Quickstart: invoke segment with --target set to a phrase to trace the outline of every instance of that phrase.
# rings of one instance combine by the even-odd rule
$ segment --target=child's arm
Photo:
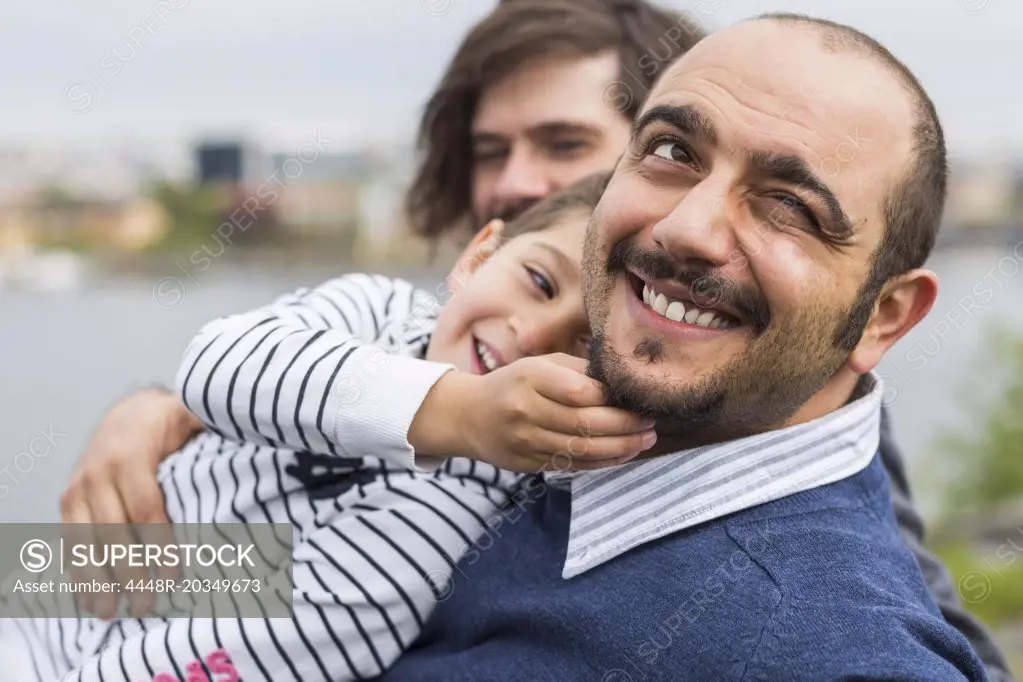
[[[404,281],[357,273],[336,279],[311,290],[302,290],[254,311],[219,319],[205,326],[187,348],[176,383],[184,403],[204,423],[231,438],[282,447],[354,457],[370,454],[395,463],[404,468],[435,467],[438,461],[417,458],[406,438],[410,423],[433,384],[453,366],[411,357],[422,348],[440,304],[436,298]]]
[[[596,468],[624,462],[653,445],[651,425],[635,415],[605,405],[601,386],[584,375],[586,361],[561,354],[521,359],[482,377],[450,370],[454,366],[418,359],[440,302],[404,281],[365,275],[351,275],[285,298],[266,308],[218,320],[204,327],[186,352],[177,380],[183,401],[196,416],[228,437],[280,447],[354,457],[373,454],[406,469],[435,469],[443,457],[461,455],[515,471],[537,471],[551,465],[574,468]]]
[[[606,404],[603,385],[586,375],[587,360],[555,352],[550,355],[521,358],[482,376],[453,372],[441,378],[429,392],[410,425],[408,441],[423,454],[454,453],[510,471],[525,472],[595,469],[621,464],[650,449],[656,441],[654,421]]]
[[[362,495],[352,496],[355,507],[342,500],[337,514],[300,541],[294,548],[293,618],[201,618],[146,621],[147,632],[116,645],[85,662],[77,677],[69,676],[65,682],[136,682],[140,680],[188,680],[189,667],[207,665],[212,680],[330,679],[336,682],[374,678],[388,668],[415,640],[436,604],[451,594],[449,582],[457,562],[492,525],[514,479],[505,473],[498,482],[463,459],[452,472],[438,477],[426,474],[393,474],[366,485]],[[217,677],[233,670],[239,677]]]

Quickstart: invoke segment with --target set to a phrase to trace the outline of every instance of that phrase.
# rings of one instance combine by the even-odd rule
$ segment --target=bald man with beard
[[[609,403],[657,420],[658,452],[616,468],[591,472],[542,474],[528,480],[492,532],[466,553],[448,593],[418,643],[383,680],[694,680],[986,680],[986,671],[967,640],[943,618],[900,534],[891,506],[889,481],[878,453],[883,383],[873,372],[886,351],[929,312],[937,293],[937,277],[923,267],[940,224],[946,179],[946,149],[934,106],[911,73],[879,44],[852,28],[795,15],[773,15],[735,25],[703,40],[664,74],[640,113],[631,138],[589,226],[584,259],[584,294],[594,336],[590,374],[608,386]],[[840,174],[823,175],[819,164],[852,134],[870,140],[871,149],[843,163]]]
[[[511,216],[537,199],[585,174],[611,168],[628,140],[630,129],[656,76],[702,37],[697,25],[690,19],[641,0],[506,0],[474,26],[458,49],[423,113],[418,139],[424,153],[406,200],[415,232],[431,238],[469,235],[492,215]],[[136,392],[112,408],[98,424],[62,498],[62,520],[71,523],[167,522],[155,472],[161,461],[201,429],[201,425],[174,395],[159,389]],[[946,619],[969,638],[995,679],[1008,680],[1004,661],[989,636],[961,605],[945,568],[922,546],[923,524],[910,495],[902,456],[882,409],[880,453],[892,485],[892,500],[905,543],[911,548]],[[845,159],[853,148],[858,155],[877,153],[876,141],[852,129],[822,158],[806,157],[823,174],[845,174]],[[759,355],[781,337],[769,337],[752,350]],[[649,356],[659,347],[650,339],[638,347]],[[703,278],[702,283],[710,292],[715,278]],[[692,10],[699,15],[710,8],[698,4]],[[828,108],[815,101],[811,104],[826,115]]]

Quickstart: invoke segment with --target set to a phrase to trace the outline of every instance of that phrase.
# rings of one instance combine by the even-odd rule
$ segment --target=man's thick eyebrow
[[[660,105],[650,109],[641,116],[633,126],[632,136],[635,137],[650,125],[656,122],[661,122],[670,125],[686,135],[712,145],[716,144],[718,139],[716,130],[709,118],[697,108],[689,105],[682,106]]]
[[[832,229],[827,232],[836,237],[846,237],[852,234],[854,230],[852,222],[844,212],[836,196],[825,183],[816,176],[804,160],[799,157],[768,152],[753,152],[748,155],[748,163],[754,171],[793,186],[801,188],[818,196],[827,206]]]

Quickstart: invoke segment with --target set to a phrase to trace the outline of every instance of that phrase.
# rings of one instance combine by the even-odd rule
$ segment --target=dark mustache
[[[686,267],[661,251],[643,249],[629,239],[614,244],[608,256],[606,270],[610,276],[630,269],[651,279],[671,280],[680,283],[689,289],[694,302],[701,307],[710,308],[723,303],[735,308],[750,322],[756,336],[766,330],[770,323],[771,315],[768,303],[758,292],[750,287],[741,285],[707,267]]]

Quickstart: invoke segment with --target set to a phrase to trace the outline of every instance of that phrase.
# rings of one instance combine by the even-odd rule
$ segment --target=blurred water
[[[0,522],[57,520],[57,500],[72,466],[103,411],[132,389],[155,383],[171,383],[183,348],[202,324],[215,317],[256,307],[300,286],[314,285],[336,274],[321,267],[286,271],[270,266],[241,267],[219,262],[196,282],[181,274],[174,280],[157,275],[93,282],[80,291],[59,293],[0,291]],[[988,322],[1023,324],[1023,277],[1018,272],[1022,264],[1010,251],[940,253],[930,264],[942,277],[942,292],[931,316],[895,347],[880,369],[888,378],[896,438],[909,455],[912,474],[926,464],[936,430],[963,416],[955,397],[961,380],[972,371]],[[435,287],[439,274],[425,271],[407,277],[422,286]],[[40,458],[26,454],[32,443]]]

